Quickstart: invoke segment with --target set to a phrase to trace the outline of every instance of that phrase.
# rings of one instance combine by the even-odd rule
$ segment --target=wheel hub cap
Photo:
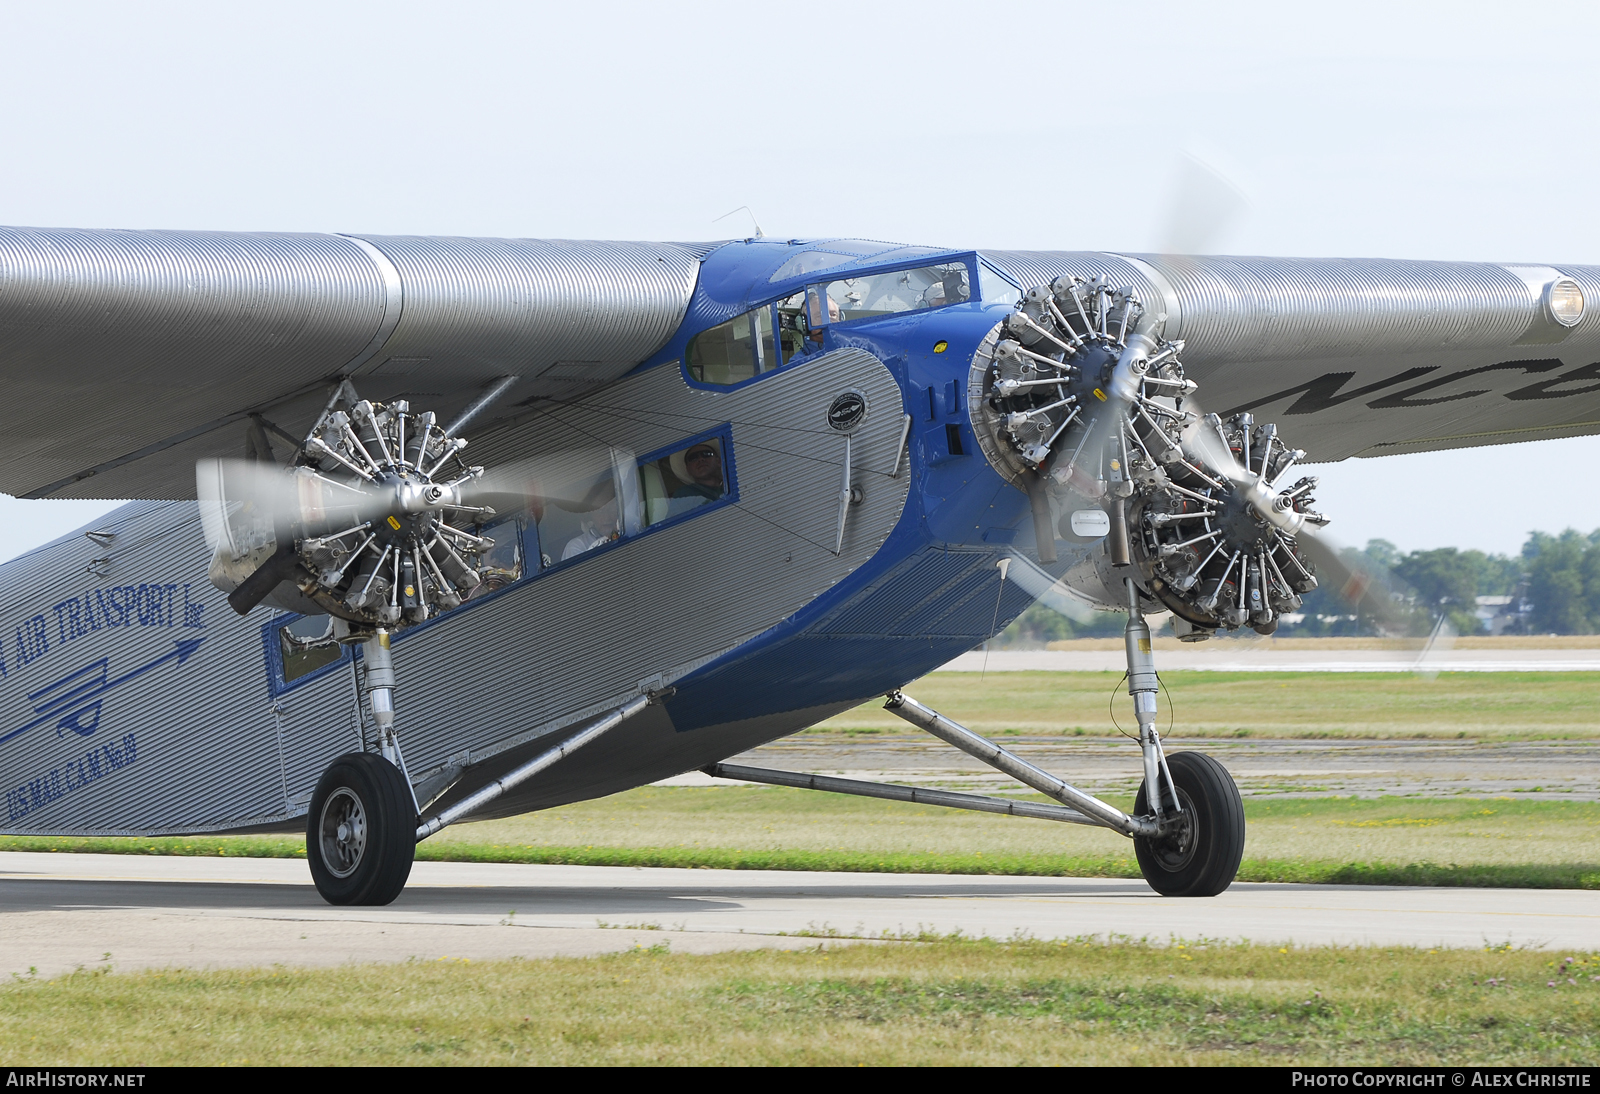
[[[344,878],[350,876],[360,865],[367,844],[367,820],[362,802],[350,789],[342,787],[332,793],[324,804],[319,825],[320,848],[325,866],[335,877]]]

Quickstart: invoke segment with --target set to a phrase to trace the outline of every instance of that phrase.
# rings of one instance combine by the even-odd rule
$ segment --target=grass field
[[[504,820],[454,825],[419,846],[420,859],[596,865],[1139,877],[1130,842],[1108,830],[787,789],[735,787],[718,788],[648,787],[607,798]],[[1287,799],[1246,799],[1247,845],[1240,880],[1343,883],[1600,888],[1600,802],[1496,799],[1337,798]],[[303,839],[293,837],[121,839],[2,837],[0,849],[304,857]]]
[[[1502,950],[1292,949],[1199,942],[1158,947],[1129,942],[997,943],[943,940],[700,956],[674,955],[659,947],[606,958],[206,972],[90,973],[0,985],[0,1057],[12,1066],[73,1065],[371,1064],[376,1065],[548,1064],[835,1065],[968,1064],[1439,1064],[1590,1065],[1600,1051],[1600,955]]]
[[[1157,628],[1154,650],[1247,651],[1335,651],[1339,650],[1388,651],[1421,651],[1430,644],[1426,637],[1385,638],[1373,636],[1307,637],[1263,637],[1255,635],[1216,636],[1201,645],[1187,644],[1171,636],[1170,630]],[[1600,635],[1548,635],[1477,635],[1457,636],[1443,648],[1461,650],[1562,650],[1600,649]],[[1116,637],[1084,638],[1050,641],[1045,648],[1057,651],[1122,650],[1124,639],[1119,633]]]
[[[1163,673],[1162,726],[1171,715],[1175,737],[1404,738],[1588,739],[1600,736],[1600,672],[1447,673],[1430,680],[1408,673],[1230,673],[1189,671]],[[1037,672],[954,673],[933,673],[906,689],[922,701],[984,734],[1045,733],[1100,735],[1114,731],[1107,704],[1116,696],[1116,716],[1126,728],[1130,722],[1130,706],[1119,673]],[[832,718],[809,732],[905,732],[905,723],[873,702]]]

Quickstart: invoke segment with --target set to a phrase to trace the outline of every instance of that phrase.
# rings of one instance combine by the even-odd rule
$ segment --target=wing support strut
[[[653,693],[638,696],[605,714],[581,732],[544,752],[420,824],[416,830],[416,838],[418,842],[490,803],[512,789],[607,733],[643,710],[659,697]]]

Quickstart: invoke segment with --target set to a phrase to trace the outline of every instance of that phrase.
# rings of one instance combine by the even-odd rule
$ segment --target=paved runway
[[[387,909],[330,908],[317,897],[302,861],[0,852],[0,973],[50,975],[109,962],[114,968],[324,965],[350,962],[590,955],[665,943],[678,953],[817,945],[816,935],[897,936],[923,931],[1006,937],[1128,936],[1241,939],[1282,944],[1368,943],[1460,947],[1505,943],[1564,949],[1600,950],[1600,892],[1238,884],[1216,899],[1173,900],[1159,897],[1141,882],[1123,880],[613,868],[418,862],[406,893]]]
[[[1163,671],[1275,672],[1555,672],[1600,671],[1600,649],[1459,649],[1430,651],[1425,657],[1418,650],[1336,650],[1260,648],[1247,641],[1226,641],[1177,650],[1157,650],[1156,665]],[[942,667],[941,671],[980,672],[1037,671],[1122,672],[1126,667],[1125,654],[1119,649],[1096,650],[976,651],[964,653]]]

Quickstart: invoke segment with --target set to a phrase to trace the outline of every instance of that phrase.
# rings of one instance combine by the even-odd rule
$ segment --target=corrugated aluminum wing
[[[508,374],[523,377],[507,404],[541,395],[582,393],[616,379],[660,347],[682,322],[705,248],[668,244],[291,234],[0,228],[0,367],[9,395],[0,409],[0,490],[21,496],[191,498],[196,458],[243,455],[245,418],[254,411],[298,437],[321,407],[332,379],[352,374],[375,399],[410,394],[445,416],[465,405],[491,380]]]

